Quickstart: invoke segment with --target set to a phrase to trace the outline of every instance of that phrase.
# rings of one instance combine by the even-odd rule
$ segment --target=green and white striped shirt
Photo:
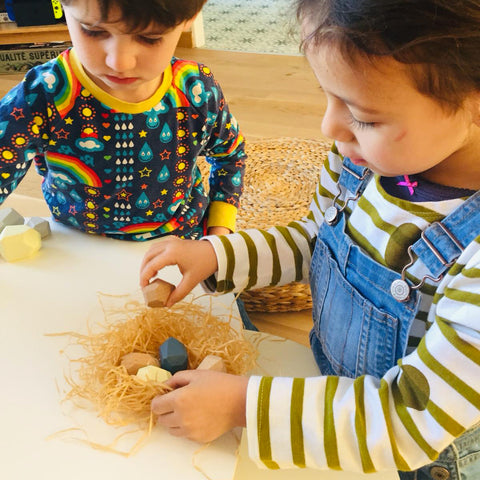
[[[271,468],[308,467],[365,472],[388,470],[412,470],[429,463],[457,437],[480,421],[480,237],[477,237],[464,251],[438,285],[428,281],[423,288],[420,310],[411,330],[408,353],[380,379],[366,375],[353,379],[341,377],[288,378],[250,377],[247,396],[247,427],[250,456],[261,465]],[[307,280],[311,258],[319,226],[323,221],[323,214],[336,194],[342,159],[333,147],[326,161],[308,215],[302,220],[267,230],[249,230],[222,237],[206,237],[215,248],[219,266],[215,288],[218,293]],[[415,242],[428,224],[442,219],[465,200],[459,199],[414,203],[393,197],[384,190],[378,176],[374,176],[359,199],[347,205],[347,232],[377,262],[399,271],[408,263],[407,247]],[[429,272],[419,259],[408,271],[413,282]],[[351,194],[342,190],[338,203]]]

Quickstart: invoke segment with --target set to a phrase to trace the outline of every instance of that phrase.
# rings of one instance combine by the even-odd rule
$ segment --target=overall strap
[[[455,261],[463,251],[476,237],[480,235],[480,191],[478,191],[470,197],[440,222],[434,222],[423,232],[419,240],[412,245],[412,250],[422,261],[428,268],[434,277],[438,277],[444,273]]]
[[[348,157],[344,157],[342,168],[338,183],[350,191],[357,197],[363,192],[372,174],[372,172],[367,168],[358,166],[352,163]]]
[[[347,206],[349,201],[354,201],[358,199],[365,189],[372,174],[371,170],[365,167],[354,165],[348,157],[344,157],[342,165],[342,170],[337,185],[338,193],[333,200],[332,205],[325,210],[324,216],[325,220],[328,225],[333,225],[338,221],[340,213],[344,211]],[[352,197],[345,197],[343,207],[337,206],[337,201],[342,193],[340,186],[342,186],[354,194]]]

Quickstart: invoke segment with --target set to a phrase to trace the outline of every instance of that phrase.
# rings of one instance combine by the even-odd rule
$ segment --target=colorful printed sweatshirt
[[[470,243],[444,277],[437,283],[428,282],[422,289],[420,310],[411,330],[412,341],[407,354],[380,379],[368,375],[352,378],[325,376],[305,379],[250,377],[247,394],[247,430],[250,456],[261,465],[271,468],[306,467],[363,472],[394,470],[413,470],[431,462],[457,437],[480,421],[480,236]],[[205,287],[221,292],[306,280],[319,226],[323,221],[323,215],[336,194],[342,159],[334,147],[326,162],[307,217],[283,227],[272,228],[267,231],[249,230],[226,236],[206,237],[214,246],[219,264],[215,286],[207,281]],[[397,271],[409,262],[407,247],[415,242],[429,224],[442,219],[463,202],[465,198],[416,203],[392,197],[383,189],[379,176],[373,176],[359,200],[349,202],[346,210],[347,230],[356,243],[377,261]],[[429,270],[418,260],[409,270],[413,278],[421,279]],[[343,204],[344,194],[336,203]],[[352,191],[345,194],[353,199]]]
[[[205,214],[210,226],[224,226],[233,231],[243,185],[243,177],[245,164],[244,141],[234,118],[230,113],[220,87],[206,66],[174,58],[164,73],[161,85],[152,97],[140,103],[130,103],[114,98],[91,81],[71,48],[46,64],[34,68],[27,73],[23,82],[10,91],[0,102],[0,204],[16,187],[34,161],[39,174],[43,176],[42,188],[45,199],[55,219],[85,232],[132,240],[143,240],[172,232],[178,236],[193,237],[203,233]],[[207,195],[197,163],[197,156],[204,156],[211,165]]]

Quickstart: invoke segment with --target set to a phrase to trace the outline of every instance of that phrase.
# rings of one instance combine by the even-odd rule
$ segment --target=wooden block
[[[222,358],[215,355],[207,355],[198,366],[197,369],[202,370],[209,370],[222,372],[226,372],[226,367],[224,362]]]
[[[165,342],[160,345],[159,352],[161,366],[173,374],[178,371],[187,369],[188,365],[188,354],[185,345],[175,338],[169,337]]]
[[[166,370],[159,367],[150,365],[151,366],[146,366],[139,369],[135,376],[144,381],[152,381],[156,383],[162,383],[169,379],[172,376],[170,372]]]
[[[130,375],[135,375],[140,368],[147,366],[160,366],[159,360],[150,354],[137,352],[133,352],[123,356],[121,360],[121,365],[125,367],[127,371]]]
[[[45,219],[40,217],[32,217],[24,224],[34,229],[39,233],[40,233],[42,239],[50,235],[51,234],[51,230],[49,222]]]
[[[170,283],[163,280],[157,278],[148,285],[142,288],[145,302],[148,306],[153,308],[160,307],[164,307],[167,300],[171,292],[175,289],[175,285],[170,284]]]
[[[41,235],[34,229],[25,225],[7,225],[0,234],[0,254],[7,262],[12,262],[28,258],[39,250],[41,246]]]
[[[1,233],[6,226],[17,225],[23,225],[25,220],[23,216],[20,215],[17,211],[12,208],[5,208],[0,210],[0,231]]]

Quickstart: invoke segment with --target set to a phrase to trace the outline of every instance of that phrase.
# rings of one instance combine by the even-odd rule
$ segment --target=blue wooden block
[[[160,364],[162,368],[172,373],[172,375],[178,371],[187,369],[188,365],[188,356],[187,351],[184,345],[174,337],[170,337],[161,344],[159,350]]]

